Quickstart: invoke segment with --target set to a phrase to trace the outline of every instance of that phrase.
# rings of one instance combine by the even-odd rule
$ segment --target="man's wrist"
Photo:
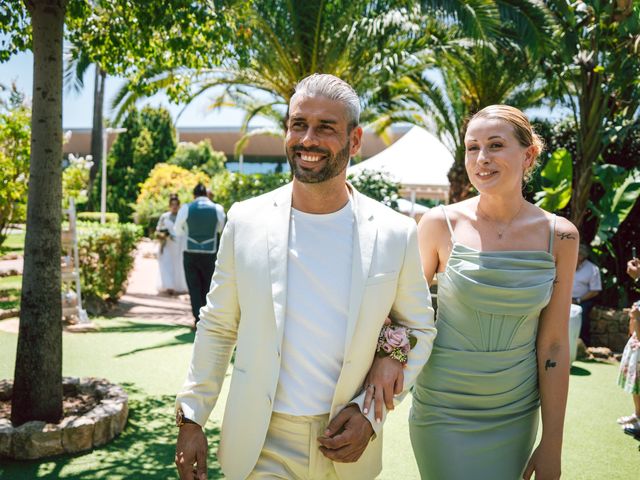
[[[181,409],[176,411],[176,425],[177,427],[181,427],[188,424],[200,426],[198,423],[184,416],[184,413]]]

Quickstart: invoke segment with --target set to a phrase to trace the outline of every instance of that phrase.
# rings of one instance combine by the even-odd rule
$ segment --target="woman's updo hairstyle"
[[[533,173],[538,166],[539,162],[539,156],[544,149],[544,143],[541,137],[536,134],[529,120],[523,112],[516,108],[508,105],[490,105],[477,112],[472,116],[467,124],[476,119],[483,118],[500,120],[509,123],[513,128],[515,136],[519,143],[524,147],[535,146],[534,158],[530,166],[524,171],[523,178],[523,182],[526,183],[531,179]]]

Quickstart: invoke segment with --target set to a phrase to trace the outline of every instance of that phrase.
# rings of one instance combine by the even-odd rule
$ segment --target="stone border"
[[[59,424],[49,424],[42,421],[33,421],[14,428],[8,419],[0,419],[0,458],[7,457],[18,460],[34,459],[62,454],[70,454],[90,450],[95,447],[105,444],[123,431],[128,417],[128,396],[122,387],[111,383],[104,379],[89,377],[85,378],[63,377],[63,394],[93,394],[99,401],[98,405],[84,415],[65,417]],[[0,380],[0,400],[7,400],[12,397],[12,380]]]

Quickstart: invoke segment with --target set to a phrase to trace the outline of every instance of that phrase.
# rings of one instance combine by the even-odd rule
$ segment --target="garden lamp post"
[[[103,224],[106,222],[106,207],[107,163],[107,149],[108,135],[111,133],[121,133],[126,131],[126,128],[103,128],[103,140],[102,161],[101,184],[101,198],[100,223]]]

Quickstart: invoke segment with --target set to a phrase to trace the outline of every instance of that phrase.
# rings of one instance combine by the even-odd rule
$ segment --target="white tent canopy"
[[[423,128],[414,126],[404,135],[390,146],[378,154],[356,165],[349,167],[348,174],[358,174],[365,170],[388,173],[393,179],[401,184],[400,195],[411,198],[413,202],[417,198],[439,199],[446,202],[448,198],[449,186],[447,175],[454,161],[453,156],[440,140]]]

